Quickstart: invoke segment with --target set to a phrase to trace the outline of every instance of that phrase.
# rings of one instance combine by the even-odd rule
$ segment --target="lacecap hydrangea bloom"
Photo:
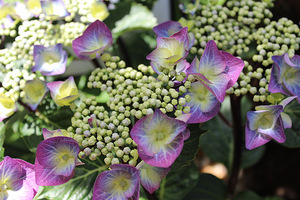
[[[83,164],[76,158],[80,150],[79,145],[76,140],[72,138],[63,136],[55,136],[57,137],[52,137],[42,141],[37,147],[35,164],[36,180],[37,184],[43,186],[50,186],[59,185],[67,182],[73,177],[75,173],[74,169],[76,165]]]
[[[90,60],[95,58],[100,57],[104,50],[112,46],[112,34],[108,27],[102,22],[98,20],[96,20],[96,21],[90,24],[80,37],[76,38],[72,43],[72,46],[75,53],[80,59]]]
[[[66,106],[71,104],[71,102],[72,102],[79,97],[79,95],[77,87],[75,83],[73,75],[65,81],[58,81],[47,83],[47,87],[48,87],[51,93],[51,96],[55,103],[59,105],[60,106]]]
[[[62,44],[57,44],[54,46],[46,47],[42,45],[34,45],[34,56],[33,54],[35,64],[32,69],[33,72],[40,71],[42,75],[46,76],[50,76],[62,74],[65,72],[66,68],[67,56],[67,52],[62,49]]]
[[[272,60],[274,61],[272,68],[270,82],[268,88],[268,90],[272,93],[281,93],[285,94],[289,96],[296,96],[299,103],[300,101],[300,57],[299,55],[295,55],[290,59],[288,55],[288,53],[286,53],[280,56],[272,56]]]
[[[133,127],[130,134],[132,138],[137,145],[138,152],[139,156],[142,160],[148,164],[153,166],[166,168],[171,166],[175,160],[180,154],[183,147],[183,143],[186,138],[184,134],[187,126],[187,124],[183,121],[169,117],[158,109],[154,113],[146,116],[137,121]]]
[[[0,172],[1,176],[0,179],[0,199],[5,200],[31,200],[36,195],[39,186],[36,183],[35,178],[35,174],[34,165],[22,160],[10,158],[9,156],[5,156],[3,161],[0,162]]]

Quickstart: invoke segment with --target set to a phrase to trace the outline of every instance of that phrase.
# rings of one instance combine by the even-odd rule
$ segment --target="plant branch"
[[[235,189],[238,181],[238,177],[240,169],[242,150],[241,145],[242,147],[242,135],[243,131],[241,117],[241,97],[238,97],[234,95],[230,96],[231,103],[231,107],[233,126],[233,138],[234,142],[233,155],[233,160],[230,173],[228,185],[228,197],[231,198],[233,197],[235,193]]]
[[[232,127],[232,125],[220,111],[218,114],[221,119],[227,126]]]
[[[0,49],[4,49],[5,47],[4,43],[5,41],[5,36],[3,35],[1,36]]]
[[[127,50],[123,40],[121,37],[122,36],[118,37],[117,42],[120,48],[122,55],[123,53],[124,60],[127,66],[132,66],[129,54],[128,55],[128,50]]]

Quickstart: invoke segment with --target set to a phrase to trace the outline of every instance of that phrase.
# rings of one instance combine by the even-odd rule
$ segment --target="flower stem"
[[[228,197],[231,198],[233,197],[235,193],[235,189],[238,181],[238,177],[240,169],[241,160],[242,152],[242,135],[243,131],[241,117],[241,97],[238,97],[234,95],[230,96],[231,103],[231,107],[233,126],[232,125],[233,131],[233,140],[234,144],[233,153],[233,161],[231,167],[231,168],[228,185]]]

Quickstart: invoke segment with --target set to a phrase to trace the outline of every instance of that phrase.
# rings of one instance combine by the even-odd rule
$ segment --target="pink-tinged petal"
[[[139,156],[143,161],[150,165],[157,167],[167,168],[171,166],[176,159],[180,154],[182,150],[183,146],[183,143],[184,139],[182,133],[181,133],[169,144],[164,146],[160,151],[153,156],[149,156],[143,151],[143,147],[139,146],[138,145],[138,150]]]
[[[300,56],[299,55],[295,55],[290,59],[291,61],[291,62],[297,66],[300,66]]]
[[[134,126],[131,131],[131,137],[138,145],[142,147],[144,152],[149,156],[153,156],[159,152],[165,146],[174,140],[175,137],[186,129],[186,123],[182,121],[168,117],[168,116],[157,109],[152,115],[148,115],[139,120]]]
[[[190,42],[188,32],[188,27],[185,27],[183,28],[179,31],[178,32],[173,34],[170,38],[174,38],[180,42],[183,42],[184,44],[185,49],[188,50],[189,50]]]
[[[96,120],[96,115],[94,114],[92,114],[90,118],[88,120],[88,124],[89,124],[91,128],[97,128],[98,127],[97,118]]]
[[[37,159],[35,161],[35,171],[36,183],[41,186],[52,186],[59,185],[63,184],[67,182],[74,176],[75,172],[74,170],[71,175],[67,176],[59,175],[55,175],[54,173],[55,169],[51,168],[46,168],[39,163]]]
[[[249,150],[251,150],[258,147],[263,145],[268,142],[272,139],[271,137],[260,133],[256,130],[250,130],[248,126],[248,122],[247,120],[246,127],[246,132],[245,143],[245,147]]]
[[[93,200],[104,200],[108,199],[115,200],[122,199],[126,200],[131,198],[132,199],[138,199],[139,195],[139,177],[138,172],[136,168],[128,165],[112,165],[110,171],[106,171],[101,173],[97,178],[94,184],[93,195]]]
[[[40,0],[43,13],[47,16],[49,16],[55,19],[59,19],[70,15],[70,13],[66,10],[65,5],[63,1],[64,0]]]
[[[67,56],[67,52],[62,49],[62,44],[56,44],[55,46],[45,47],[41,45],[34,45],[34,56],[35,66],[33,66],[32,70],[33,72],[38,71],[40,71],[42,75],[49,76],[57,75],[62,74],[65,72],[66,68]]]
[[[182,60],[177,64],[175,69],[178,74],[180,74],[182,72],[186,73],[186,71],[189,67],[190,65],[186,60]]]
[[[18,166],[18,162],[12,158],[9,157],[9,156],[5,156],[3,161],[1,161],[0,170],[1,177],[8,180],[7,182],[10,184],[14,183],[15,182],[21,182],[22,184],[21,178],[24,174],[22,167],[19,164]],[[19,187],[18,189],[20,189]]]
[[[72,44],[73,49],[75,53],[79,58],[89,60],[99,57],[100,57],[103,51],[108,48],[111,47],[112,43],[112,36],[111,32],[107,26],[102,22],[98,20],[96,20],[96,21],[90,24],[84,32],[83,35],[75,39]]]
[[[283,123],[284,130],[285,129],[293,127],[292,126],[292,121],[290,117],[290,116],[283,112],[282,111],[281,116]]]
[[[25,94],[25,101],[29,106],[32,110],[36,110],[36,109],[41,101],[42,101],[49,90],[46,85],[46,82],[43,81],[37,78],[38,79],[29,80],[27,81],[25,86],[23,90],[24,90]]]
[[[177,117],[175,118],[184,122],[186,122],[190,119],[192,115],[189,113],[187,114],[183,114]]]
[[[224,57],[221,52],[221,51],[218,50],[216,43],[212,40],[211,40],[207,42],[204,52],[200,60],[199,65],[198,72],[204,75],[210,80],[210,78],[206,75],[216,75],[221,73],[224,72],[224,71],[226,67],[226,61]]]
[[[185,140],[186,140],[190,137],[190,133],[191,134],[189,129],[184,129],[186,130],[182,132],[184,139]]]
[[[200,72],[199,67],[200,61],[197,57],[196,55],[192,62],[190,66],[187,70],[187,73],[190,74],[194,74],[198,73],[199,74]]]
[[[167,174],[170,171],[171,167],[167,168],[162,168],[151,166],[146,163],[139,169],[140,181],[141,183],[147,191],[151,194],[156,190],[158,189],[162,180]]]
[[[43,128],[42,131],[44,139],[45,140],[49,138],[54,137],[52,136],[56,133],[61,133],[61,129],[59,129],[51,131],[45,128]]]
[[[186,94],[190,95],[191,97],[191,101],[186,104],[186,106],[190,106],[191,109],[190,112],[192,115],[187,122],[188,123],[202,123],[207,121],[214,117],[219,111],[220,107],[220,103],[217,99],[202,83],[198,82],[194,82],[193,84],[192,82],[192,87]]]
[[[48,87],[51,93],[52,100],[56,101],[54,102],[60,106],[67,106],[71,104],[71,102],[72,102],[79,97],[79,95],[77,87],[74,80],[74,77],[70,76],[66,81],[57,81],[49,83],[47,83],[47,87]]]
[[[154,27],[153,30],[155,33],[157,37],[169,37],[175,33],[179,31],[183,28],[179,22],[175,21],[167,21],[165,22],[160,24]]]
[[[224,57],[226,61],[226,65],[225,72],[230,78],[230,80],[227,86],[227,89],[233,86],[238,79],[240,74],[244,67],[245,63],[240,59],[235,57],[229,53],[222,51],[221,52]]]

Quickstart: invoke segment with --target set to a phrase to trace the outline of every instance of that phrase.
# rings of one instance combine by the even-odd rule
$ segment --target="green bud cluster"
[[[183,80],[187,77],[185,73],[176,74],[171,71],[165,73],[169,75],[160,74],[156,79],[153,75],[154,73],[151,66],[139,65],[137,70],[130,67],[125,67],[125,62],[119,59],[119,57],[113,57],[107,54],[105,54],[101,57],[105,64],[106,68],[98,68],[94,70],[89,78],[88,87],[91,88],[99,88],[102,92],[105,91],[109,94],[110,99],[107,104],[111,110],[118,112],[123,113],[126,118],[132,116],[138,119],[146,115],[153,113],[155,109],[159,109],[163,112],[177,117],[183,113],[189,113],[190,109],[186,104],[190,99],[182,96],[191,86],[191,82],[187,79],[183,84]],[[175,90],[175,85],[174,81],[178,82]]]
[[[267,23],[267,19],[271,18],[272,14],[268,8],[268,4],[262,1],[246,0],[239,1],[235,0],[228,0],[224,6],[216,5],[202,5],[197,8],[196,14],[189,17],[193,20],[195,20],[195,24],[192,30],[196,40],[194,45],[191,49],[191,53],[202,55],[207,42],[210,40],[214,40],[218,46],[219,49],[226,51],[232,54],[240,55],[249,51],[249,45],[253,39],[252,33],[256,31],[257,24]]]
[[[74,115],[71,120],[72,126],[67,129],[74,134],[73,138],[79,143],[83,150],[78,156],[82,158],[88,157],[91,161],[102,155],[104,162],[108,165],[112,164],[125,163],[135,166],[137,162],[138,156],[135,142],[130,137],[129,133],[132,122],[130,118],[125,116],[124,113],[113,111],[108,112],[104,106],[98,105],[95,97],[82,99],[82,103],[75,109]],[[90,118],[94,119],[89,122]]]
[[[253,33],[254,38],[257,44],[257,48],[256,49],[258,53],[252,57],[253,61],[262,63],[263,66],[267,67],[273,63],[271,57],[274,55],[281,55],[287,52],[291,58],[299,48],[300,40],[300,31],[299,27],[290,20],[286,18],[282,18],[277,21],[272,21],[266,26],[258,29],[257,33]]]

